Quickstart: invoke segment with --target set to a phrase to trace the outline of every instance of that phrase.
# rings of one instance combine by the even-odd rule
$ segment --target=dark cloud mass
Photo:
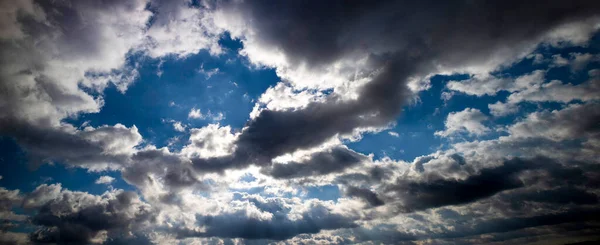
[[[366,157],[346,148],[339,147],[331,150],[330,151],[318,152],[311,155],[308,161],[299,163],[297,162],[292,162],[284,164],[274,164],[270,167],[262,169],[265,173],[274,177],[275,178],[295,178],[307,176],[314,176],[323,175],[335,172],[341,171],[346,168],[359,163],[367,159]]]
[[[59,183],[52,184],[4,182],[22,189],[0,187],[0,244],[403,244],[529,244],[562,243],[600,239],[600,105],[597,95],[600,55],[580,52],[599,52],[600,0],[502,1],[312,1],[182,1],[140,0],[76,1],[0,0],[0,140],[13,140],[24,150],[33,169],[47,163],[88,170],[86,175],[108,177],[111,182],[92,187],[77,178],[69,182],[75,189],[66,189]],[[170,101],[168,115],[160,119],[179,126],[173,138],[148,125],[105,125],[80,119],[81,115],[100,112],[109,96],[103,92],[110,87],[130,98],[127,89],[134,82],[144,84],[148,67],[158,67],[158,77],[175,62],[187,63],[202,50],[225,63],[222,73],[241,63],[251,70],[272,69],[280,80],[257,98],[244,93],[244,99],[256,103],[245,125],[229,126],[222,113],[202,113],[197,105],[178,105],[168,97],[156,101]],[[414,142],[416,148],[428,143],[429,154],[403,161],[387,155],[389,148],[405,154],[395,142]],[[382,152],[361,152],[350,143],[392,128],[389,134],[404,141],[382,141],[381,145],[356,147]],[[397,120],[407,108],[430,97],[442,98],[440,104],[411,115],[412,124]],[[468,81],[455,82],[432,92],[430,78],[436,75],[469,75]],[[454,134],[433,133],[440,116],[441,127],[464,126]],[[223,43],[230,37],[243,46],[234,52]],[[460,92],[471,97],[455,102],[451,97]],[[252,85],[229,80],[237,90]],[[478,119],[455,116],[477,111]],[[210,78],[203,63],[193,67]],[[468,134],[473,126],[482,128],[480,134]],[[4,157],[0,155],[0,167],[10,167]],[[189,117],[174,118],[191,108]],[[521,76],[527,66],[535,70]],[[465,108],[472,100],[481,103]],[[454,123],[448,114],[461,119]],[[411,132],[423,125],[423,132]],[[148,104],[135,109],[143,112]],[[166,144],[157,141],[170,138]]]
[[[126,236],[129,231],[135,231],[154,219],[155,215],[148,204],[143,203],[135,193],[122,191],[108,192],[101,196],[96,196],[81,192],[75,192],[61,189],[60,185],[42,185],[24,198],[23,207],[27,209],[35,209],[36,213],[31,218],[31,222],[40,228],[29,236],[32,241],[38,243],[83,244],[91,243],[95,239],[103,240],[101,232],[109,232],[116,236]]]
[[[306,2],[272,4],[268,1],[250,3],[224,3],[222,7],[249,20],[250,27],[256,34],[256,42],[269,47],[278,47],[292,63],[317,67],[346,59],[352,59],[354,50],[364,50],[370,57],[368,63],[370,82],[360,88],[358,98],[349,101],[332,94],[325,102],[312,102],[300,110],[277,111],[264,111],[249,122],[236,143],[239,150],[235,153],[246,157],[230,159],[213,164],[201,161],[196,164],[200,170],[215,170],[213,166],[220,168],[239,167],[252,163],[259,164],[284,153],[316,146],[336,135],[351,134],[355,129],[385,126],[400,113],[401,105],[410,99],[407,83],[411,77],[423,78],[428,75],[443,71],[462,71],[469,67],[500,65],[491,63],[497,60],[507,63],[518,58],[520,53],[532,50],[537,43],[544,40],[547,32],[571,21],[582,21],[598,13],[600,4],[588,1],[578,1],[568,4],[562,1],[539,2],[533,1],[472,2],[468,1],[442,3],[423,1],[414,4],[400,1],[379,2],[368,4],[357,2],[345,3],[333,1],[328,3]]]

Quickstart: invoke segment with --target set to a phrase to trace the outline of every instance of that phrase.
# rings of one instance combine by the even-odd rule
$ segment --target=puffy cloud
[[[57,125],[59,120],[64,117],[87,112],[97,112],[103,103],[102,98],[85,92],[82,88],[101,90],[110,82],[120,87],[126,87],[128,79],[116,80],[98,79],[125,68],[125,58],[127,53],[139,43],[143,36],[144,27],[151,13],[145,9],[145,3],[141,1],[117,2],[105,2],[83,1],[54,3],[22,1],[6,3],[21,17],[13,19],[12,23],[3,21],[3,25],[10,25],[14,35],[3,39],[0,44],[3,50],[0,54],[0,62],[3,68],[0,72],[2,97],[0,104],[3,112],[0,117],[15,120],[24,120],[32,123]],[[87,78],[87,72],[94,75]]]
[[[600,116],[600,105],[594,103],[582,105],[576,104],[571,105],[561,110],[545,111],[531,113],[523,120],[507,128],[513,137],[521,138],[540,137],[556,141],[559,141],[600,137],[600,129],[596,123]]]
[[[498,101],[497,103],[487,105],[490,111],[490,112],[493,116],[500,117],[505,116],[516,113],[519,109],[518,105],[513,103],[505,103]]]
[[[234,150],[234,142],[236,138],[236,135],[232,133],[232,130],[230,126],[221,126],[218,124],[210,124],[202,128],[190,129],[190,144],[186,146],[182,149],[182,154],[191,157],[197,157],[206,158],[224,156],[231,154]]]
[[[202,114],[200,109],[192,108],[194,109],[191,109],[188,115],[188,118],[198,119],[200,118],[204,119],[202,118],[206,117]]]
[[[445,130],[441,131],[436,131],[434,134],[443,137],[447,137],[461,133],[467,133],[470,135],[482,135],[487,133],[490,129],[481,123],[489,119],[480,110],[471,108],[466,108],[465,110],[458,112],[453,112],[449,114],[445,122]]]
[[[488,237],[538,226],[580,223],[596,220],[597,186],[596,154],[599,144],[596,123],[596,81],[575,85],[544,81],[544,71],[537,71],[512,79],[489,74],[524,57],[542,42],[557,46],[565,42],[583,44],[597,27],[597,3],[589,1],[535,3],[518,1],[492,3],[467,1],[447,3],[432,8],[431,2],[379,2],[375,3],[303,2],[218,2],[156,1],[37,3],[8,3],[6,16],[1,17],[0,100],[0,131],[14,138],[38,162],[56,161],[93,170],[120,169],[124,181],[136,187],[143,196],[115,189],[101,195],[65,190],[59,185],[42,185],[29,194],[0,190],[1,211],[8,211],[18,202],[32,213],[30,221],[39,228],[29,236],[35,242],[62,243],[94,243],[127,241],[164,243],[193,242],[247,242],[235,238],[256,239],[258,243],[289,239],[293,242],[359,242],[380,239],[382,243],[434,239],[468,239],[484,234]],[[180,152],[145,145],[136,127],[123,125],[75,128],[62,119],[99,110],[103,103],[102,90],[111,82],[123,92],[138,73],[126,61],[127,53],[140,51],[154,58],[171,55],[182,58],[206,48],[213,54],[219,54],[218,38],[224,30],[244,43],[240,52],[254,65],[274,68],[282,81],[262,94],[247,124],[239,131],[216,124],[190,130],[190,141]],[[505,129],[509,135],[493,140],[456,143],[447,150],[417,158],[411,164],[384,159],[375,161],[340,144],[341,139],[355,140],[364,131],[379,131],[389,126],[418,91],[429,88],[429,77],[435,74],[470,73],[470,80],[449,82],[448,89],[479,96],[506,91],[513,93],[505,103],[489,105],[493,115],[503,115],[512,111],[516,101],[581,101],[588,104],[568,105],[562,110],[535,112]],[[481,135],[491,130],[483,124],[489,118],[477,109],[470,108],[449,114],[444,129],[436,134],[447,137],[462,133]],[[326,184],[339,188],[344,196],[331,201],[284,196],[302,187]],[[230,192],[240,186],[262,189],[270,198]],[[189,112],[188,118],[220,120],[224,114],[201,113],[196,107]],[[583,67],[592,60],[580,54],[572,59]],[[284,164],[277,158],[305,151]],[[2,236],[18,241],[22,236],[2,231]],[[531,99],[516,99],[518,94],[526,92]],[[562,97],[556,96],[559,91],[570,91]],[[556,188],[562,178],[569,181]],[[372,207],[362,211],[364,202]],[[250,175],[254,180],[239,180]]]
[[[152,23],[146,32],[146,38],[143,47],[150,57],[160,57],[168,55],[174,55],[182,57],[197,53],[201,50],[207,50],[212,54],[218,55],[222,52],[221,48],[218,43],[219,38],[222,31],[212,24],[212,19],[210,15],[206,10],[207,6],[202,2],[198,6],[194,6],[190,1],[173,1],[151,0],[148,8],[155,13]]]
[[[110,176],[102,176],[98,178],[95,182],[97,184],[110,184],[116,179]]]
[[[15,226],[15,223],[24,221],[27,219],[27,215],[18,214],[13,211],[13,208],[18,207],[22,201],[23,198],[19,190],[8,190],[4,188],[0,187],[0,231],[3,232],[8,228]],[[0,243],[3,242],[9,243],[9,241],[14,240],[15,243],[20,244],[17,240],[21,240],[17,235],[10,233],[5,233],[7,239],[8,240],[4,241],[0,239]]]
[[[220,30],[210,26],[210,21],[206,19],[206,9],[184,1],[158,1],[150,3],[144,0],[102,2],[86,1],[39,2],[35,1],[5,1],[1,3],[6,12],[0,21],[2,27],[0,61],[0,118],[2,126],[2,134],[14,137],[37,162],[60,161],[92,169],[117,168],[114,163],[124,161],[123,155],[133,152],[127,142],[132,140],[139,143],[140,139],[127,138],[132,133],[112,134],[110,139],[95,139],[107,133],[108,128],[87,129],[80,131],[72,129],[63,119],[75,117],[83,113],[94,113],[99,111],[104,103],[102,91],[109,85],[115,85],[123,94],[129,85],[138,77],[137,62],[130,60],[132,54],[146,54],[156,58],[167,55],[185,56],[208,48],[214,55],[220,52],[218,41]],[[215,114],[215,121],[223,118],[223,114]]]
[[[185,132],[186,130],[186,125],[185,125],[178,121],[174,121],[176,122],[173,122],[173,127],[176,131],[181,132]]]
[[[440,7],[441,12],[430,12],[427,3],[412,4],[400,3],[361,4],[355,5],[330,3],[317,5],[321,12],[316,13],[308,6],[299,7],[292,4],[263,4],[259,3],[248,5],[244,2],[216,4],[215,25],[229,30],[233,36],[241,38],[245,48],[240,52],[247,56],[251,62],[276,68],[278,75],[299,88],[325,88],[304,81],[302,73],[313,72],[318,75],[314,82],[327,77],[331,70],[347,69],[355,71],[349,81],[367,79],[350,94],[334,92],[318,102],[308,101],[302,108],[279,111],[263,110],[255,114],[236,142],[238,152],[230,159],[196,160],[193,165],[202,170],[233,167],[238,168],[252,163],[263,164],[273,158],[286,153],[317,146],[334,137],[349,134],[361,128],[379,128],[387,126],[400,112],[400,105],[411,99],[411,92],[407,85],[410,81],[419,81],[434,73],[464,71],[492,71],[501,65],[515,61],[525,52],[531,51],[538,43],[558,38],[545,35],[572,21],[571,16],[593,15],[588,8],[581,6],[573,7],[561,6],[561,2],[553,2],[542,8],[524,3],[507,2],[493,8],[492,13],[486,4],[461,3]],[[496,23],[494,18],[481,19],[481,15],[448,15],[452,9],[460,9],[467,13],[485,13],[502,16],[503,11],[521,11],[525,14],[508,21],[503,19],[501,25]],[[412,28],[409,24],[428,18],[427,27]],[[550,6],[561,7],[561,13],[549,12]],[[379,36],[389,26],[393,26],[395,31]],[[338,20],[322,26],[323,20]],[[364,63],[346,62],[349,60],[364,60]],[[330,16],[348,12],[348,16]],[[397,9],[400,13],[392,13],[388,9]],[[479,23],[479,25],[462,25],[462,23]],[[348,11],[354,7],[361,11]],[[524,26],[519,23],[536,23]],[[478,45],[464,45],[474,42]]]
[[[103,243],[107,238],[107,233],[113,233],[126,236],[128,231],[139,229],[153,220],[154,214],[149,205],[141,201],[135,193],[118,190],[107,192],[100,196],[96,196],[83,192],[76,192],[64,189],[59,185],[42,185],[37,188],[24,199],[24,207],[28,209],[36,209],[37,211],[31,219],[31,223],[41,227],[30,235],[31,241],[42,243]]]

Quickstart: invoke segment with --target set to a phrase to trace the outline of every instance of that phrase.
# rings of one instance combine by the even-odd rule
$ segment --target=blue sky
[[[6,3],[6,17],[0,20],[0,113],[0,244],[275,244],[536,244],[561,244],[599,240],[600,194],[597,183],[600,146],[600,5],[583,1],[572,6],[558,1],[541,5],[508,1],[491,5],[459,1],[455,4],[388,1],[379,3],[259,2],[200,1],[44,2],[30,0]]]

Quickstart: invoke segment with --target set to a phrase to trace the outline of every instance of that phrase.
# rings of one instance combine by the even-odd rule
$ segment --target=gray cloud
[[[255,217],[248,217],[244,210],[228,214],[221,214],[216,216],[204,215],[200,215],[196,217],[198,224],[206,227],[206,231],[202,232],[187,230],[182,230],[178,231],[178,236],[183,237],[197,236],[204,237],[210,237],[215,236],[229,238],[262,239],[281,240],[287,239],[303,233],[317,233],[323,230],[346,228],[351,228],[357,226],[352,219],[339,214],[334,213],[326,207],[318,204],[310,206],[308,210],[302,213],[300,219],[296,220],[292,220],[288,218],[284,208],[275,206],[278,209],[268,211],[273,212],[273,218],[269,219],[262,219]]]
[[[103,126],[95,128],[90,127],[84,130],[80,130],[67,125],[58,128],[37,126],[23,121],[14,121],[0,120],[0,132],[13,136],[19,144],[27,153],[30,159],[29,163],[34,167],[50,162],[62,162],[91,169],[104,169],[108,168],[115,169],[121,168],[126,164],[131,153],[134,147],[140,143],[142,139],[135,126],[128,128],[122,125],[108,126]]]
[[[281,180],[332,174],[346,196],[359,198],[374,207],[396,209],[391,214],[415,219],[439,208],[463,208],[468,215],[460,218],[457,211],[440,214],[451,221],[424,228],[428,236],[402,231],[392,224],[369,231],[358,227],[357,216],[314,203],[292,214],[289,206],[276,202],[245,199],[262,217],[250,215],[247,211],[224,208],[215,214],[180,213],[194,217],[194,225],[172,229],[178,238],[213,237],[284,240],[301,235],[308,241],[328,230],[353,230],[358,240],[388,239],[386,243],[432,238],[452,239],[489,233],[508,232],[539,226],[597,221],[598,170],[579,158],[567,162],[544,158],[514,158],[495,165],[493,161],[511,154],[502,151],[530,149],[544,145],[546,151],[581,156],[595,156],[598,144],[597,104],[571,105],[561,111],[540,113],[508,129],[511,136],[495,143],[479,142],[473,147],[480,152],[471,154],[449,154],[444,160],[428,157],[419,158],[405,174],[400,167],[368,166],[359,173],[339,174],[366,161],[367,157],[343,147],[312,154],[307,161],[272,164],[273,157],[321,145],[331,138],[353,134],[358,130],[385,127],[400,115],[402,107],[415,94],[410,82],[440,72],[486,73],[516,60],[542,42],[555,42],[547,34],[564,24],[587,20],[598,13],[600,4],[592,1],[515,1],[485,2],[463,1],[447,3],[390,1],[349,3],[340,1],[280,2],[218,2],[215,8],[227,17],[242,16],[254,36],[241,38],[246,48],[255,45],[281,51],[290,66],[304,66],[311,71],[321,71],[339,62],[368,57],[354,79],[369,80],[355,91],[357,96],[350,98],[337,89],[321,99],[292,110],[261,110],[230,142],[217,142],[230,131],[191,141],[199,152],[219,149],[227,155],[186,157],[163,149],[133,149],[142,141],[137,129],[120,126],[105,126],[80,130],[60,121],[66,118],[100,110],[102,95],[89,94],[87,89],[102,91],[110,82],[84,73],[92,68],[102,70],[97,77],[126,73],[122,63],[127,53],[139,45],[154,49],[145,51],[153,57],[169,54],[188,55],[194,51],[179,49],[169,38],[170,32],[147,26],[150,14],[145,8],[160,8],[154,23],[170,31],[171,23],[190,23],[192,27],[205,16],[196,12],[189,13],[168,2],[112,1],[99,3],[83,1],[70,4],[39,2],[33,12],[23,8],[15,20],[19,27],[1,31],[0,72],[0,133],[15,138],[37,163],[55,161],[92,169],[120,169],[125,180],[147,194],[151,188],[158,188],[158,206],[182,211],[186,201],[180,192],[205,190],[201,174],[258,165],[264,173]],[[102,239],[106,232],[117,243],[134,243],[122,236],[154,221],[154,211],[134,193],[118,191],[96,196],[45,185],[24,196],[23,208],[34,211],[30,222],[40,228],[29,237],[37,243],[85,243]],[[0,211],[8,211],[21,198],[13,192],[0,192]],[[97,21],[95,13],[119,17],[108,27]],[[107,41],[98,30],[135,36],[130,40],[111,36]],[[189,46],[205,47],[219,35],[210,34],[207,40],[196,39]],[[584,150],[572,151],[562,140],[588,140],[572,143]],[[130,80],[109,81],[124,91]],[[344,243],[348,240],[330,238],[320,240]],[[484,210],[503,210],[499,216]],[[375,208],[366,211],[367,220],[376,215],[370,215]],[[140,236],[138,243],[148,242],[148,237]],[[190,36],[176,35],[181,40],[191,40]],[[552,213],[560,204],[566,209]],[[143,31],[149,31],[147,44],[144,37]],[[203,27],[197,33],[211,32]],[[149,194],[147,202],[157,201]],[[539,151],[524,152],[535,156]],[[112,53],[114,47],[124,47]]]
[[[31,218],[32,224],[41,227],[31,234],[30,239],[35,243],[81,244],[89,243],[93,240],[102,239],[101,232],[107,232],[126,235],[128,231],[141,228],[144,224],[153,220],[155,215],[149,206],[141,201],[134,192],[116,191],[99,196],[95,196],[84,192],[75,192],[62,189],[60,185],[42,185],[26,196],[23,203],[25,208],[37,211]]]
[[[308,176],[314,176],[330,174],[331,173],[343,171],[344,169],[360,163],[363,161],[367,160],[367,157],[361,154],[355,152],[344,147],[337,147],[328,151],[318,152],[311,155],[308,161],[304,162],[293,162],[282,164],[281,163],[275,164],[267,168],[264,168],[260,171],[276,178],[296,178]]]
[[[336,1],[325,3],[318,2],[303,3],[301,7],[293,3],[273,4],[269,2],[243,3],[226,3],[216,6],[225,12],[249,20],[249,28],[256,34],[244,44],[269,46],[281,51],[292,64],[318,67],[351,57],[355,50],[364,50],[370,56],[366,69],[371,80],[358,91],[358,99],[344,100],[334,93],[323,102],[312,102],[300,109],[277,111],[264,110],[248,123],[236,142],[237,150],[232,158],[194,161],[195,168],[201,171],[218,171],[228,168],[239,168],[252,163],[262,165],[279,155],[297,150],[316,146],[337,135],[349,134],[358,128],[383,127],[400,114],[401,105],[411,97],[407,84],[410,77],[422,77],[439,71],[436,67],[448,69],[462,69],[479,64],[488,64],[494,69],[502,63],[515,60],[519,53],[530,50],[544,39],[545,34],[564,23],[585,19],[596,14],[600,5],[584,0],[571,5],[560,1],[552,1],[541,5],[530,2],[506,1],[499,3],[474,3],[468,1],[448,4],[430,9],[431,3],[388,2],[345,4]],[[497,64],[488,63],[497,60],[503,61]]]
[[[366,201],[369,205],[374,207],[384,205],[384,201],[380,199],[377,195],[377,194],[370,190],[365,188],[360,188],[352,186],[350,186],[346,188],[345,193],[347,196],[356,197]]]
[[[401,209],[409,211],[452,205],[463,204],[471,202],[491,196],[501,191],[518,188],[524,185],[517,175],[522,171],[527,169],[539,167],[536,163],[532,163],[516,159],[505,162],[502,166],[482,170],[478,173],[470,176],[463,180],[437,178],[430,176],[425,181],[414,181],[400,178],[394,183],[385,187],[386,196],[396,196],[402,199]]]

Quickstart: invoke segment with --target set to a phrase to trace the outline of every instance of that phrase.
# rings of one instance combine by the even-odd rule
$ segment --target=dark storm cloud
[[[352,229],[357,241],[379,241],[385,243],[395,243],[403,241],[416,241],[422,239],[442,239],[438,242],[450,242],[454,241],[463,244],[477,244],[494,242],[489,240],[492,236],[496,236],[496,242],[522,237],[532,236],[532,234],[519,234],[514,237],[501,237],[501,233],[517,231],[528,228],[559,225],[564,224],[571,224],[579,227],[574,229],[581,230],[585,223],[589,221],[597,221],[600,217],[600,210],[596,208],[575,208],[564,211],[523,217],[511,217],[484,219],[467,216],[462,219],[458,222],[452,224],[452,230],[447,227],[440,227],[436,230],[426,229],[427,235],[420,235],[407,232],[401,232],[385,225],[377,226],[369,229],[363,228]],[[593,224],[592,228],[598,230],[598,226]],[[483,238],[476,236],[486,234]]]
[[[195,167],[202,171],[218,171],[229,168],[237,168],[253,164],[267,164],[273,157],[300,149],[314,147],[337,135],[348,134],[359,128],[385,126],[398,116],[402,106],[411,96],[406,85],[410,76],[424,76],[437,71],[438,64],[454,70],[496,59],[512,60],[521,52],[531,49],[550,30],[562,24],[596,15],[600,9],[600,4],[592,1],[577,1],[568,3],[563,1],[517,1],[483,2],[463,1],[442,3],[425,1],[415,2],[390,1],[373,3],[337,1],[282,2],[275,4],[269,1],[218,4],[219,9],[242,16],[256,34],[254,43],[282,51],[291,63],[317,67],[350,57],[355,50],[366,50],[370,55],[367,70],[378,71],[369,75],[373,79],[361,88],[357,100],[342,100],[333,94],[324,102],[313,102],[301,109],[282,111],[265,110],[249,122],[237,141],[236,157],[225,159],[201,160],[195,161]],[[506,47],[513,47],[510,54],[498,53]]]
[[[74,192],[66,190],[61,190],[60,186],[54,185],[42,185],[25,197],[23,206],[28,210],[36,210],[30,222],[40,228],[31,234],[30,239],[36,243],[83,244],[89,243],[102,231],[120,234],[125,234],[129,231],[139,228],[144,224],[153,220],[155,215],[148,205],[141,202],[136,193],[123,191],[114,193],[114,195],[100,197],[81,192]]]
[[[296,178],[308,176],[314,176],[323,175],[331,173],[343,171],[345,169],[368,159],[367,157],[344,147],[337,147],[328,151],[313,153],[308,161],[304,162],[292,162],[284,164],[277,163],[267,168],[263,168],[262,172],[275,178]]]
[[[451,179],[443,178],[436,173],[429,173],[419,180],[401,177],[392,183],[383,186],[380,195],[384,196],[383,200],[400,200],[399,207],[402,212],[407,212],[445,206],[466,204],[487,198],[503,191],[542,184],[546,186],[559,186],[559,188],[543,190],[536,189],[507,194],[506,197],[513,200],[515,204],[526,201],[556,203],[597,204],[597,197],[581,188],[589,188],[594,182],[592,177],[595,170],[585,173],[581,170],[586,166],[576,166],[566,167],[549,158],[539,157],[530,159],[518,158],[507,160],[500,166],[483,169],[471,174],[463,179]]]
[[[408,197],[403,200],[402,206],[408,211],[425,209],[435,207],[468,203],[483,198],[488,197],[501,191],[511,189],[522,187],[524,183],[517,177],[521,171],[533,167],[527,162],[514,160],[508,161],[503,165],[495,168],[481,170],[480,173],[470,176],[463,180],[439,179],[422,182],[417,182],[399,178],[396,183],[386,187],[385,191],[396,196]]]

